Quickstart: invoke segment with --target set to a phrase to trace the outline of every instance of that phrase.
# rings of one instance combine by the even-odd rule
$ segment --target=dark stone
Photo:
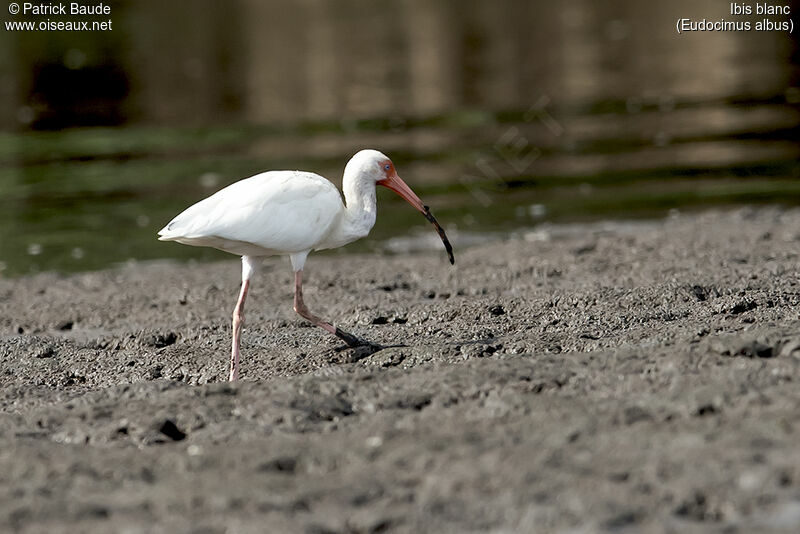
[[[637,406],[632,406],[625,409],[624,414],[625,425],[630,425],[634,424],[638,422],[652,420],[652,416],[649,411],[641,407]]]
[[[720,511],[713,510],[706,496],[701,492],[696,492],[694,495],[680,503],[673,513],[678,516],[686,519],[698,521],[720,521],[722,518]]]
[[[504,309],[501,305],[494,305],[489,308],[489,311],[491,315],[496,316],[500,316],[505,314],[506,313]]]
[[[161,425],[158,431],[174,441],[180,441],[186,438],[186,433],[180,430],[172,420],[166,419]]]
[[[51,344],[48,344],[43,347],[38,348],[33,354],[34,357],[40,359],[50,358],[56,355],[56,351],[55,347]]]
[[[596,251],[596,243],[587,243],[572,250],[575,255],[582,255]]]
[[[751,300],[743,300],[738,302],[730,309],[730,313],[735,315],[750,311],[757,308],[757,303]]]
[[[156,364],[148,369],[148,375],[149,379],[153,380],[163,377],[162,373],[164,366],[161,364]]]
[[[699,285],[694,285],[691,289],[692,293],[698,301],[702,302],[707,300],[708,294],[707,289]]]
[[[703,417],[707,415],[712,415],[718,412],[718,409],[714,405],[709,403],[710,404],[704,404],[698,407],[695,413],[698,417]]]
[[[277,457],[261,464],[258,468],[260,471],[275,472],[287,474],[293,474],[296,470],[297,462],[296,458],[288,456],[280,456],[282,457]]]
[[[757,341],[753,341],[742,346],[736,353],[735,356],[742,356],[750,358],[771,358],[775,356],[775,352],[773,347]]]
[[[156,348],[162,348],[174,344],[177,340],[177,334],[173,332],[169,332],[167,333],[160,333],[152,336],[148,340],[148,344]]]
[[[641,513],[634,511],[627,511],[629,512],[624,512],[604,522],[604,528],[607,530],[616,530],[628,527],[639,522],[641,519]]]

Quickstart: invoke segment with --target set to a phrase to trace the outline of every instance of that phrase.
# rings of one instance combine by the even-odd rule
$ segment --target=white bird
[[[454,261],[452,248],[443,230],[428,208],[398,175],[390,158],[375,150],[362,150],[353,156],[345,167],[343,179],[344,205],[338,190],[330,181],[314,173],[298,171],[269,171],[236,182],[186,209],[159,232],[159,240],[172,241],[195,246],[208,246],[242,256],[242,285],[232,318],[232,344],[229,381],[238,379],[239,369],[241,328],[244,320],[244,305],[251,279],[262,257],[283,254],[289,255],[294,272],[294,310],[302,317],[341,339],[350,347],[373,345],[334,326],[310,312],[302,299],[302,273],[308,254],[312,251],[340,247],[368,235],[376,220],[376,184],[393,190],[424,215],[433,224],[444,244],[452,265]]]

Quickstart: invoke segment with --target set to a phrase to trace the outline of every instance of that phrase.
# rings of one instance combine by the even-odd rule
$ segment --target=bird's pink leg
[[[295,274],[294,311],[307,320],[320,327],[343,340],[349,347],[373,346],[373,344],[360,339],[357,337],[331,325],[309,311],[303,300],[302,289],[302,270],[297,270]]]
[[[244,321],[244,306],[245,300],[249,286],[249,279],[245,279],[242,283],[241,289],[238,300],[233,312],[232,321],[232,347],[230,367],[229,381],[234,381],[238,379],[239,370],[241,329]]]

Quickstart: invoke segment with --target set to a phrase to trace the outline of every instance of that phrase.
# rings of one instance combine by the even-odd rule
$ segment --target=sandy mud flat
[[[302,321],[291,310],[292,273],[285,257],[267,260],[250,293],[243,343],[242,381],[226,384],[231,311],[239,285],[239,261],[197,265],[149,263],[69,276],[46,274],[0,281],[0,532],[196,532],[201,533],[554,532],[800,532],[800,211],[765,208],[675,216],[661,221],[546,226],[508,241],[456,250],[456,267],[450,267],[442,251],[406,256],[312,255],[306,269],[305,298],[312,310],[360,336],[390,347],[369,356],[345,347],[336,339]]]

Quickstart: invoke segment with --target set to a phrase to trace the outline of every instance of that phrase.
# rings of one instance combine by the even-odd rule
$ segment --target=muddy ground
[[[800,532],[800,211],[766,208],[676,216],[657,222],[546,226],[503,242],[456,250],[456,267],[450,267],[442,250],[408,256],[313,255],[307,265],[305,298],[311,309],[358,335],[391,347],[367,357],[301,320],[291,311],[291,271],[285,258],[269,259],[255,281],[247,308],[241,382],[226,384],[231,311],[239,285],[238,259],[211,265],[148,264],[70,276],[44,274],[0,283],[0,532],[301,532],[305,533],[364,532]]]

